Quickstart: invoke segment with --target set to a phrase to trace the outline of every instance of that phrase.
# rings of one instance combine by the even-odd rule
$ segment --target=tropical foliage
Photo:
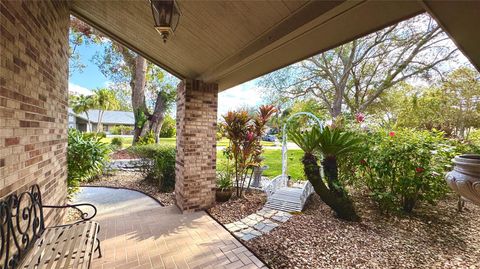
[[[78,114],[85,113],[87,120],[87,131],[91,131],[92,127],[89,114],[88,111],[93,108],[95,104],[95,100],[93,96],[87,95],[82,95],[76,96],[72,95],[70,99],[70,105],[74,113]]]
[[[105,88],[102,88],[94,90],[93,100],[94,100],[93,104],[93,108],[97,109],[99,110],[98,117],[97,132],[103,132],[103,116],[105,111],[110,110],[117,110],[119,107],[119,103],[117,99],[116,98],[114,91]]]
[[[101,138],[90,134],[84,134],[74,129],[69,129],[68,134],[67,161],[68,172],[67,181],[71,191],[73,191],[78,187],[81,182],[89,180],[102,173],[109,160],[108,156],[110,152],[110,147],[108,144],[101,142]]]
[[[365,149],[359,154],[363,156],[358,163],[357,177],[364,182],[370,191],[371,196],[377,201],[381,209],[385,211],[403,210],[405,212],[410,212],[421,202],[435,203],[440,198],[444,196],[448,190],[444,179],[445,173],[451,169],[451,159],[456,155],[475,152],[475,148],[453,140],[446,139],[444,132],[434,131],[418,131],[411,129],[399,129],[395,131],[380,130],[375,132],[370,132],[364,136]]]
[[[175,186],[175,161],[176,151],[175,146],[153,144],[149,145],[135,146],[130,149],[131,151],[142,158],[142,172],[147,180],[153,183],[162,191],[168,192],[173,190]]]
[[[112,127],[110,131],[112,135],[128,135],[132,133],[133,129],[134,128],[130,126],[118,125],[113,127]]]
[[[166,115],[159,135],[162,138],[168,138],[175,137],[176,133],[176,123],[175,119],[171,116],[170,115]]]
[[[247,188],[249,187],[254,168],[260,166],[261,160],[260,156],[262,152],[261,138],[264,134],[266,124],[276,110],[272,105],[265,105],[260,107],[255,116],[251,117],[246,110],[234,111],[229,111],[223,118],[225,123],[223,123],[226,136],[230,141],[229,145],[225,150],[226,157],[233,162],[237,197],[241,197],[243,192],[248,175],[250,174],[249,181],[247,184]]]
[[[110,143],[113,149],[121,149],[123,145],[123,139],[120,137],[116,137],[112,138],[112,139]]]
[[[155,135],[153,131],[149,131],[144,135],[140,137],[139,138],[136,144],[136,145],[140,146],[145,145],[155,144]]]
[[[354,133],[344,131],[339,128],[331,128],[327,126],[321,129],[317,125],[309,130],[290,129],[288,135],[304,152],[304,156],[302,160],[306,177],[314,187],[316,193],[320,196],[322,200],[334,210],[339,218],[351,221],[358,221],[359,217],[356,212],[352,201],[339,179],[338,159],[343,156],[349,153],[359,151],[360,140],[356,137]],[[323,170],[327,184],[323,180],[318,162],[320,157]]]

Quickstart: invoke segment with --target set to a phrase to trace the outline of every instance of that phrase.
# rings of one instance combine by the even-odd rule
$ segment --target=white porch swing
[[[303,207],[307,199],[314,191],[313,187],[308,180],[294,187],[289,187],[288,182],[289,178],[288,173],[287,158],[288,160],[287,151],[287,124],[293,119],[299,116],[307,116],[315,120],[321,130],[323,129],[323,125],[319,118],[308,112],[299,112],[290,116],[284,124],[282,129],[283,133],[282,140],[282,174],[276,177],[272,180],[269,183],[264,189],[267,195],[267,200],[266,207],[287,212],[299,212],[303,210]]]

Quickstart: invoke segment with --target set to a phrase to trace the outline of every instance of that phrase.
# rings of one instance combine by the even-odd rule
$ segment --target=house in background
[[[102,119],[103,127],[103,131],[108,134],[109,134],[114,126],[118,126],[122,125],[125,126],[134,127],[134,116],[133,112],[125,111],[105,111]],[[77,114],[70,107],[68,110],[68,128],[74,128],[81,131],[96,131],[98,123],[99,110],[89,110],[88,113],[92,128],[92,130],[89,130],[87,117],[85,113],[81,113]]]

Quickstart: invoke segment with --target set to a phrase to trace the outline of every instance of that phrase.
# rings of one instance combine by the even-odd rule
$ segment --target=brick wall
[[[216,168],[216,138],[217,104],[218,86],[215,84],[206,84],[200,81],[192,80],[184,80],[179,85],[177,91],[177,146],[176,169],[176,181],[175,192],[177,205],[185,212],[187,212],[205,209],[213,205],[215,198],[214,192],[215,188]]]
[[[68,38],[69,10],[66,1],[0,1],[0,160],[0,198],[14,192],[22,191],[37,182],[42,188],[44,204],[64,204],[66,197],[66,152],[68,65]],[[47,222],[58,222],[62,216],[47,211]]]

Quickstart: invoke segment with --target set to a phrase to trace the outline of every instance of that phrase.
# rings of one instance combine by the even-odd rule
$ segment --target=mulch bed
[[[250,192],[245,194],[245,198],[239,198],[233,197],[229,201],[222,203],[216,203],[214,207],[210,208],[208,211],[211,215],[221,223],[225,224],[237,221],[257,211],[262,208],[266,201],[266,195],[263,191],[251,190]]]
[[[273,268],[480,268],[480,207],[467,203],[465,212],[457,212],[456,205],[457,198],[452,195],[434,206],[423,206],[411,215],[394,215],[388,216],[380,214],[370,198],[360,196],[355,198],[362,221],[358,223],[343,222],[334,216],[332,210],[321,201],[315,193],[310,199],[304,212],[294,216],[288,221],[268,234],[245,243]]]
[[[82,185],[89,186],[103,186],[123,188],[127,188],[141,191],[148,194],[157,199],[165,206],[172,205],[175,203],[175,197],[173,192],[166,193],[158,190],[158,188],[151,183],[145,180],[143,176],[140,172],[116,171],[103,175],[98,179],[97,179]]]
[[[125,159],[135,159],[139,158],[138,156],[132,153],[127,149],[121,149],[123,150],[118,150],[109,155],[112,160]]]

